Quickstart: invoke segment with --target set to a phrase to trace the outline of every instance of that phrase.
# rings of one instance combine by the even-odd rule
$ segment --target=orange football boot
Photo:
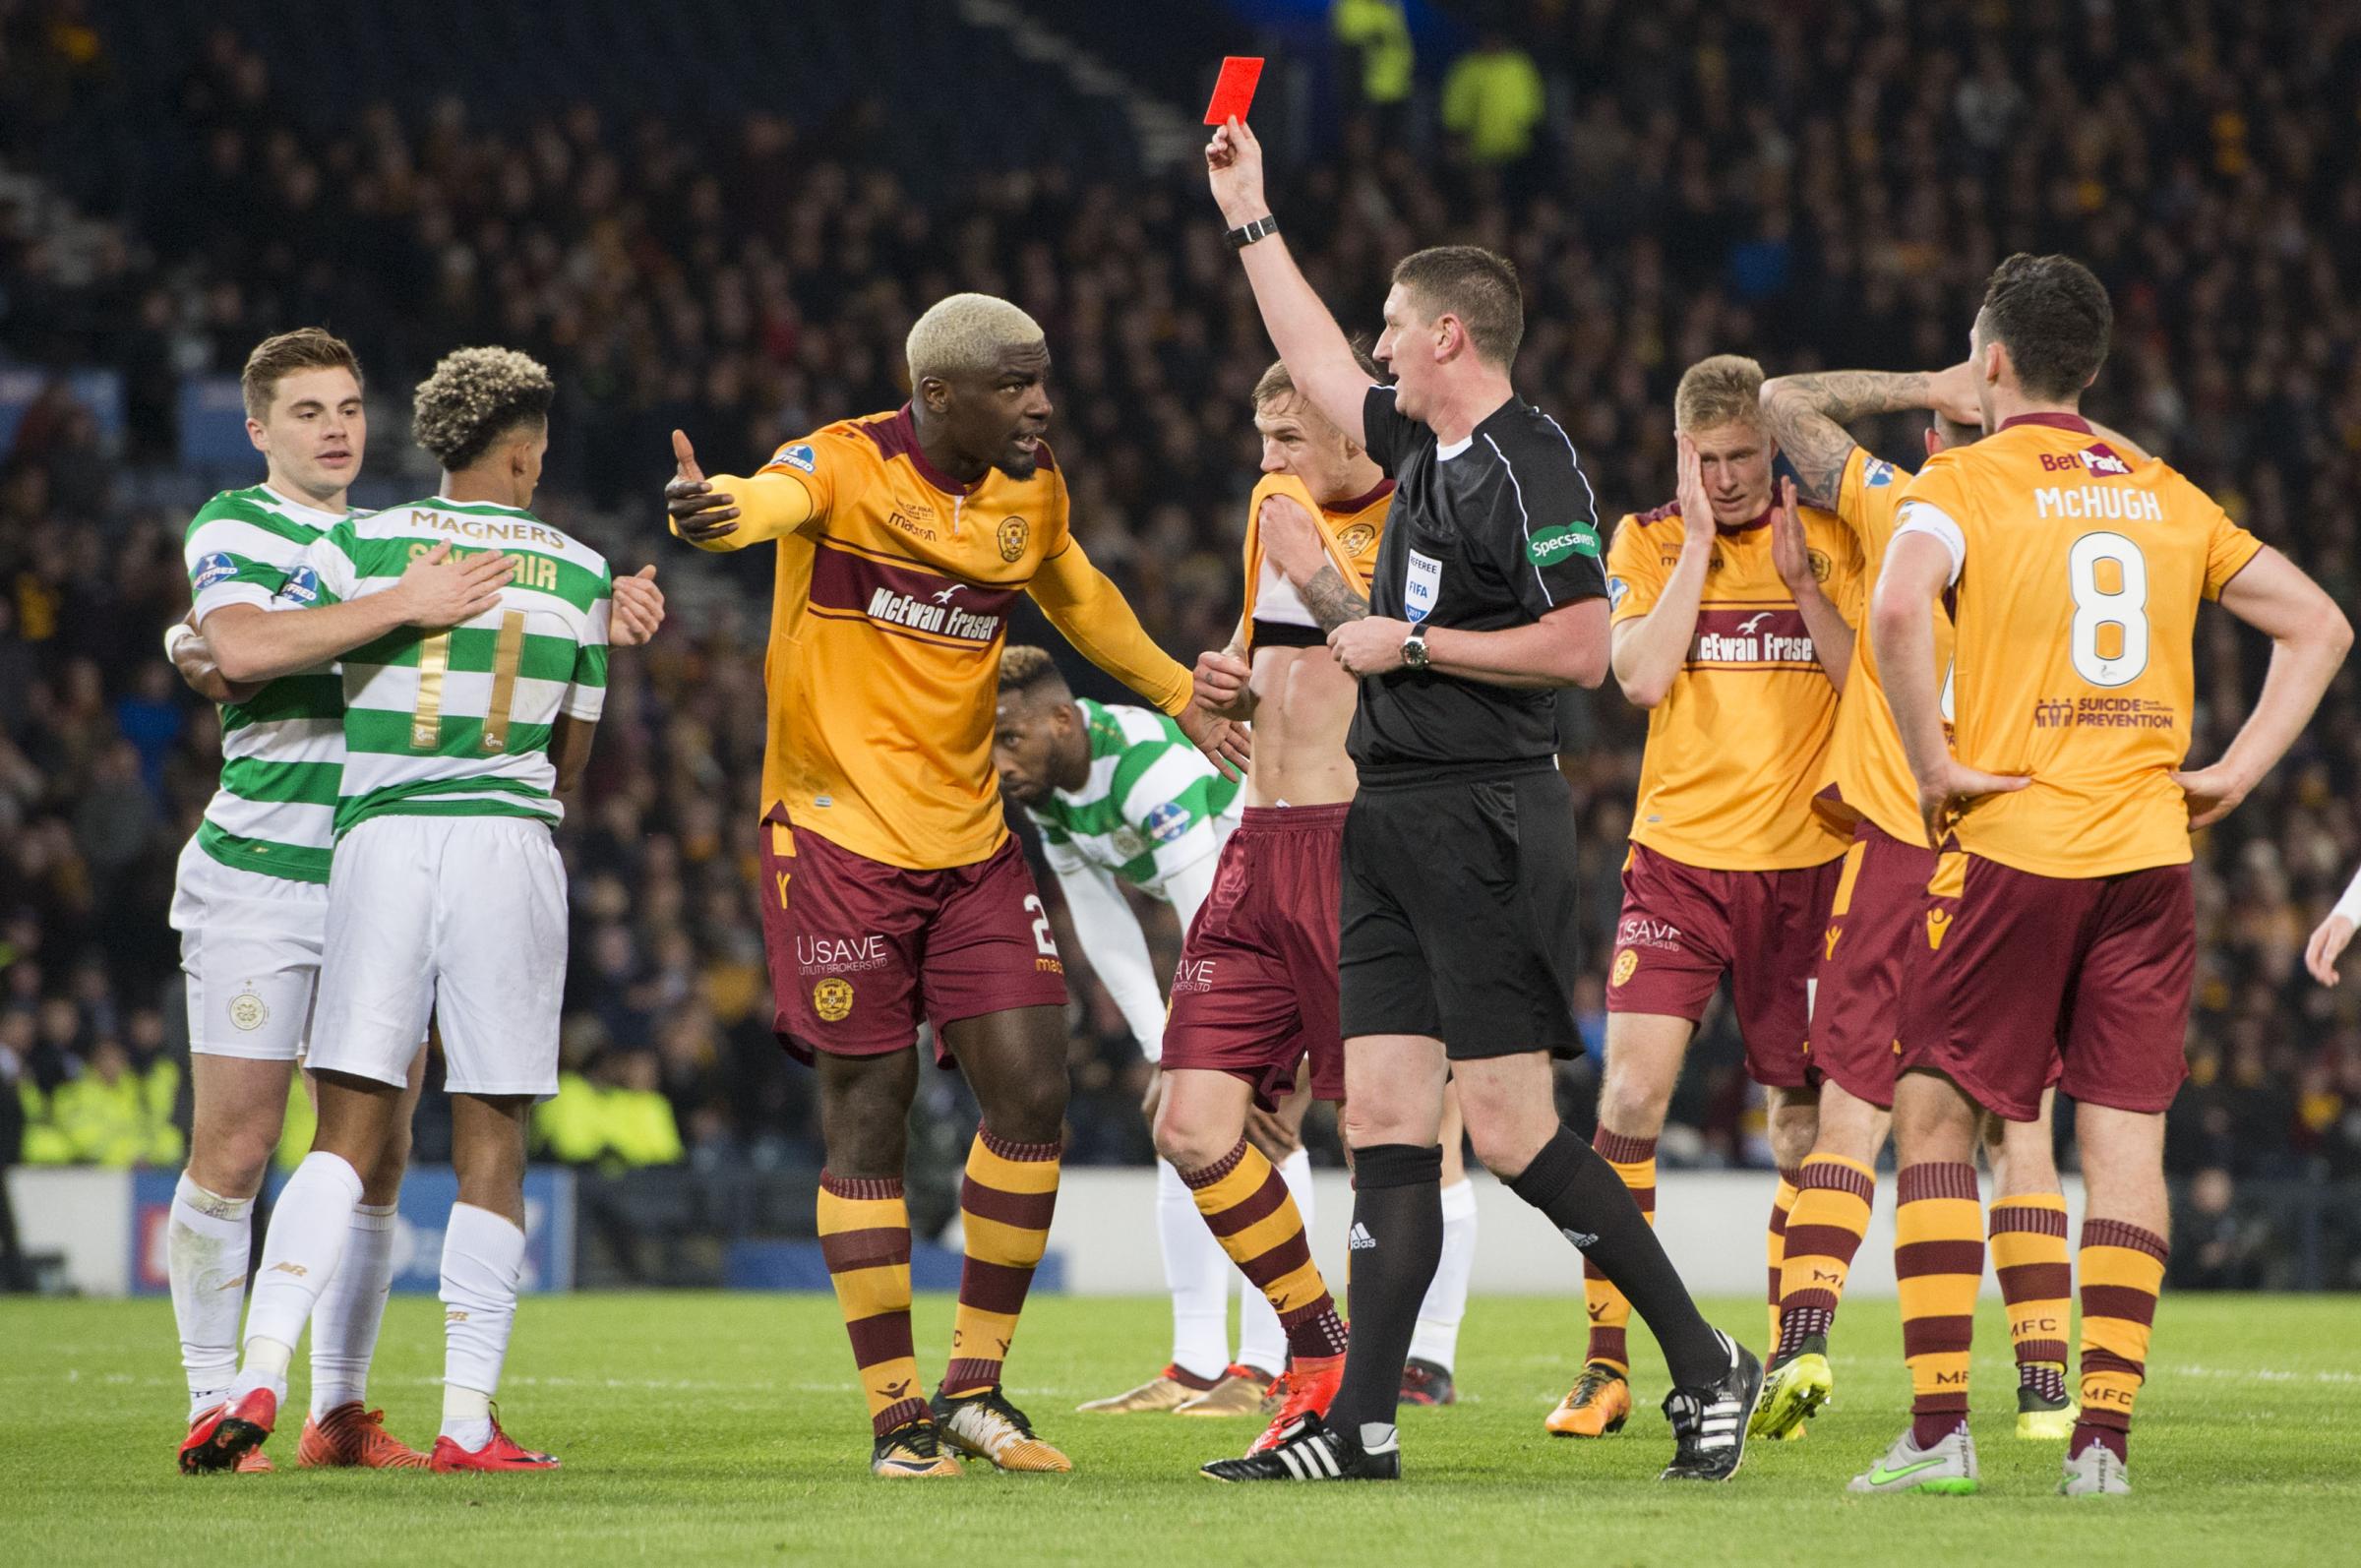
[[[542,1471],[560,1468],[560,1460],[547,1454],[525,1450],[509,1438],[500,1425],[495,1413],[490,1439],[480,1450],[468,1451],[447,1436],[438,1436],[429,1461],[431,1469],[438,1473],[480,1471]]]
[[[198,1415],[178,1452],[178,1465],[184,1475],[227,1471],[251,1474],[259,1472],[246,1462],[249,1457],[262,1458],[257,1451],[274,1427],[277,1398],[267,1389],[258,1389],[238,1400],[213,1407]],[[272,1468],[264,1459],[262,1469]]]
[[[296,1455],[299,1468],[340,1468],[404,1469],[429,1468],[429,1457],[405,1445],[386,1431],[381,1410],[366,1410],[356,1400],[333,1408],[323,1417],[307,1417]]]
[[[1346,1358],[1344,1355],[1316,1357],[1293,1357],[1289,1367],[1272,1385],[1273,1392],[1283,1395],[1281,1406],[1267,1428],[1249,1448],[1247,1457],[1269,1451],[1291,1434],[1290,1430],[1305,1414],[1325,1417],[1340,1387]]]
[[[1611,1434],[1623,1427],[1633,1406],[1626,1376],[1609,1364],[1595,1361],[1586,1363],[1578,1383],[1545,1419],[1545,1427],[1552,1436],[1595,1438]]]

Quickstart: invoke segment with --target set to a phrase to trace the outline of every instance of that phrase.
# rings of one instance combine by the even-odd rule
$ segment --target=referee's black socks
[[[1687,1386],[1713,1382],[1727,1371],[1727,1356],[1717,1335],[1703,1318],[1656,1235],[1615,1171],[1579,1136],[1563,1125],[1510,1184],[1517,1195],[1542,1212],[1621,1291],[1658,1340],[1675,1384]],[[1360,1331],[1358,1254],[1353,1334],[1358,1348]]]
[[[1349,1240],[1350,1344],[1346,1367],[1327,1424],[1362,1440],[1362,1424],[1393,1425],[1404,1368],[1426,1291],[1438,1267],[1443,1241],[1439,1145],[1384,1144],[1358,1149],[1354,1157],[1355,1206]]]

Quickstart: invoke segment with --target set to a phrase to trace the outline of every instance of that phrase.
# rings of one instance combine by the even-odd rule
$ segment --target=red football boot
[[[357,1400],[333,1408],[323,1417],[307,1417],[296,1457],[299,1468],[369,1468],[401,1469],[428,1468],[429,1457],[407,1446],[385,1430],[382,1411],[365,1409]]]
[[[222,1471],[256,1473],[258,1467],[248,1464],[249,1457],[262,1458],[257,1451],[274,1427],[277,1398],[267,1389],[258,1389],[241,1398],[200,1413],[179,1450],[178,1463],[183,1475]],[[265,1459],[260,1469],[271,1468]]]
[[[1265,1431],[1249,1446],[1248,1457],[1272,1449],[1291,1434],[1291,1428],[1306,1414],[1325,1417],[1340,1387],[1346,1358],[1342,1354],[1323,1357],[1295,1357],[1286,1372],[1273,1383],[1273,1392],[1284,1395],[1280,1409]]]
[[[540,1471],[560,1468],[560,1461],[553,1456],[523,1449],[504,1433],[495,1415],[492,1420],[491,1438],[482,1449],[468,1451],[447,1436],[438,1436],[430,1460],[431,1469],[438,1473],[480,1471]]]

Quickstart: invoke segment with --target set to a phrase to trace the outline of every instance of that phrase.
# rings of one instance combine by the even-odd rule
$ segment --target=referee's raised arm
[[[1277,233],[1277,222],[1264,196],[1262,154],[1258,141],[1242,122],[1234,118],[1216,130],[1206,150],[1209,182],[1234,247],[1239,249],[1267,331],[1295,385],[1331,422],[1364,448],[1363,401],[1371,383],[1325,304],[1307,282]]]

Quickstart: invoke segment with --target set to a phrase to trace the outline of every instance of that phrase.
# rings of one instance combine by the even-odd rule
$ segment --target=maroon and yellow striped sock
[[[1291,1357],[1316,1358],[1343,1355],[1347,1348],[1347,1331],[1310,1252],[1302,1216],[1280,1174],[1264,1155],[1241,1138],[1228,1155],[1200,1171],[1180,1173],[1197,1208],[1228,1256],[1267,1298],[1288,1337]]]
[[[817,1199],[817,1228],[822,1253],[845,1322],[877,1436],[928,1414],[929,1408],[920,1388],[911,1332],[911,1238],[902,1181],[895,1177],[841,1177],[822,1172]]]
[[[2067,1243],[2068,1224],[2064,1197],[2057,1192],[2011,1195],[1992,1204],[1989,1220],[1991,1259],[2006,1305],[2021,1386],[2030,1386],[2052,1404],[2064,1398],[2072,1276]]]
[[[1982,1213],[1974,1167],[1967,1163],[1923,1163],[1907,1167],[1899,1173],[1896,1261],[1906,1358],[1912,1376],[1913,1439],[1921,1449],[1933,1446],[1967,1419],[1973,1315],[1984,1264]]]
[[[1584,1286],[1590,1327],[1586,1360],[1606,1363],[1627,1374],[1630,1363],[1626,1333],[1633,1308],[1622,1293],[1585,1255]],[[1600,1126],[1593,1140],[1592,1149],[1613,1169],[1652,1227],[1654,1221],[1657,1183],[1656,1139],[1625,1136]]]
[[[1875,1193],[1875,1176],[1872,1167],[1844,1156],[1814,1154],[1806,1158],[1797,1176],[1798,1194],[1787,1218],[1781,1280],[1780,1329],[1774,1358],[1799,1354],[1806,1340],[1829,1334],[1854,1258],[1869,1226]]]
[[[2154,1311],[2164,1276],[2168,1250],[2165,1237],[2125,1222],[2087,1218],[2082,1229],[2079,1264],[2082,1308],[2081,1416],[2067,1448],[2070,1456],[2082,1454],[2091,1441],[2104,1445],[2120,1459],[2126,1458],[2133,1408],[2144,1379]]]
[[[1768,1337],[1766,1345],[1776,1348],[1780,1337],[1784,1263],[1792,1209],[1798,1197],[1799,1170],[1781,1168],[1772,1211],[1766,1233]]]
[[[949,1398],[986,1391],[997,1385],[1034,1274],[1046,1248],[1059,1178],[1061,1143],[1016,1143],[980,1127],[967,1162],[960,1197],[965,1249],[950,1358],[940,1389]]]

